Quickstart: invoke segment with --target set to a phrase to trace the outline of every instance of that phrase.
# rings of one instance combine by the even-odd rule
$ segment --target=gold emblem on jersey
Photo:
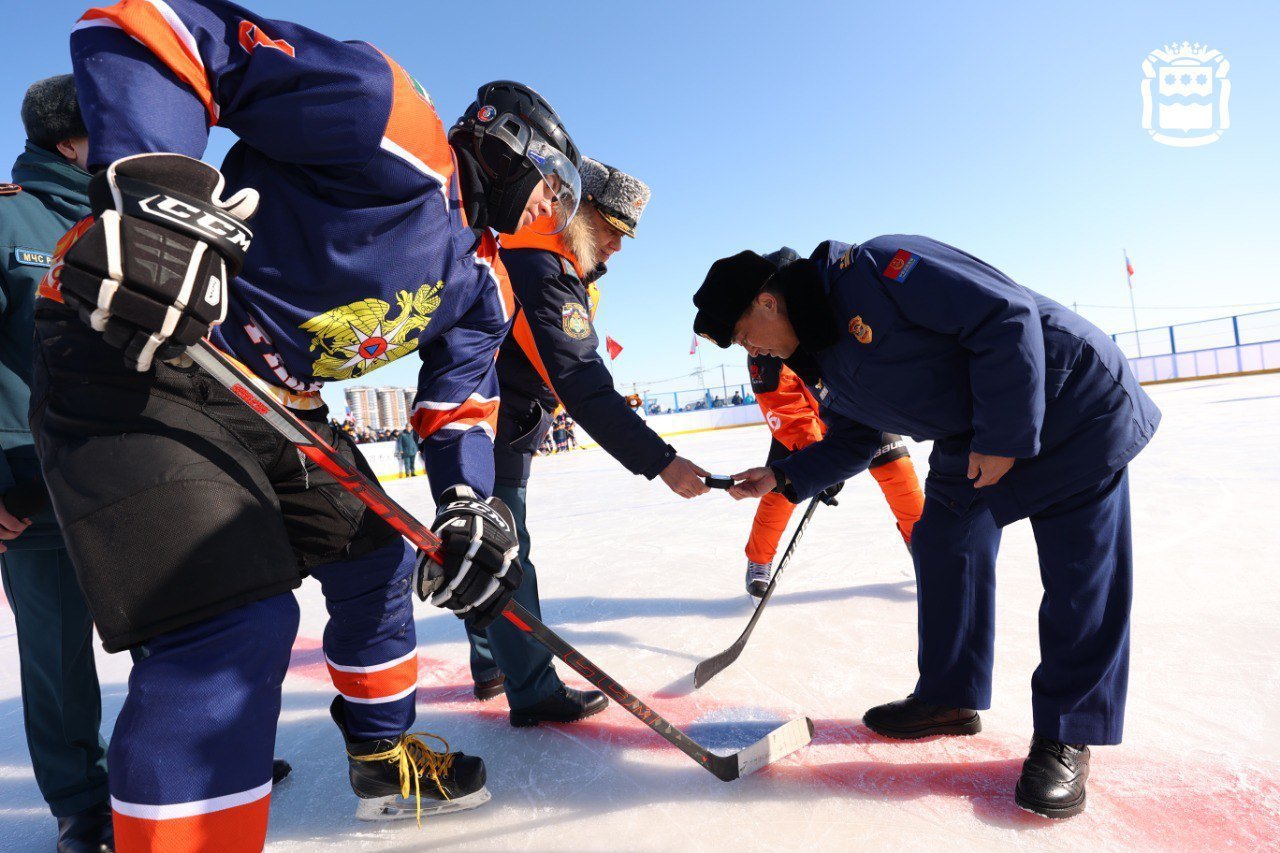
[[[312,365],[312,373],[318,378],[344,380],[359,377],[414,351],[419,344],[418,333],[426,327],[440,303],[441,282],[424,284],[416,291],[401,290],[396,297],[398,311],[392,320],[392,307],[382,299],[368,298],[327,311],[302,324],[299,328],[313,335],[309,351],[320,353]]]

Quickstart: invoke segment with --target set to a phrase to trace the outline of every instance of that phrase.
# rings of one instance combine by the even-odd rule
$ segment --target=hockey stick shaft
[[[821,498],[816,496],[810,501],[766,590],[755,610],[746,628],[734,644],[725,650],[699,663],[695,669],[695,687],[699,688],[704,685],[716,675],[733,664],[742,652],[773,593],[781,577]]]
[[[391,498],[381,488],[267,392],[263,391],[245,371],[204,340],[186,350],[190,357],[303,453],[414,545],[438,561],[441,541],[425,526]],[[501,615],[520,630],[528,634],[650,728],[722,780],[731,781],[806,744],[812,733],[812,722],[808,722],[808,736],[791,735],[783,749],[768,749],[767,760],[754,762],[748,755],[748,767],[739,761],[738,754],[723,756],[709,752],[616,682],[520,604],[511,599]],[[761,753],[774,734],[739,753]],[[777,730],[789,729],[799,721],[794,720]]]

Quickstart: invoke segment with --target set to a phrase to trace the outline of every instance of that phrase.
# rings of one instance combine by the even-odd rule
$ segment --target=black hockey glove
[[[831,486],[819,493],[818,497],[821,502],[828,506],[839,506],[836,497],[843,488],[845,484],[843,481]]]
[[[429,597],[433,605],[449,609],[461,618],[472,618],[477,628],[485,628],[498,617],[522,582],[523,570],[518,557],[518,545],[513,516],[509,508],[498,498],[481,501],[468,486],[458,485],[446,490],[441,498],[439,511],[433,524],[433,531],[442,541],[441,552],[443,565],[420,552],[416,564],[415,585],[419,598],[425,601]]]
[[[258,193],[248,188],[222,201],[223,175],[209,164],[178,154],[140,154],[115,161],[90,181],[89,198],[95,221],[64,253],[58,272],[63,299],[111,345],[123,350],[127,363],[142,373],[150,369],[153,360],[175,358],[227,317],[227,281],[240,271],[253,234],[244,222],[257,210]]]

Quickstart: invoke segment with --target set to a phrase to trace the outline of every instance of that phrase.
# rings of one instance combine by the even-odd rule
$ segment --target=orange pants
[[[920,518],[923,509],[924,497],[910,457],[904,456],[870,469],[870,473],[876,480],[896,520],[897,527],[905,542],[909,544],[914,523]],[[773,562],[782,535],[796,506],[778,493],[768,493],[760,500],[745,551],[748,560],[767,564]]]

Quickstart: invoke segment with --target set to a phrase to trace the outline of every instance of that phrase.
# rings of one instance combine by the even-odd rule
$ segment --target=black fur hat
[[[74,79],[69,73],[41,80],[30,86],[25,95],[21,108],[21,117],[28,139],[37,146],[53,151],[61,141],[88,136],[77,98]]]
[[[774,263],[752,251],[743,251],[736,255],[718,260],[711,267],[703,283],[693,297],[694,306],[699,309],[694,320],[694,332],[723,348],[731,346],[734,327],[750,305],[765,283],[777,268]]]

